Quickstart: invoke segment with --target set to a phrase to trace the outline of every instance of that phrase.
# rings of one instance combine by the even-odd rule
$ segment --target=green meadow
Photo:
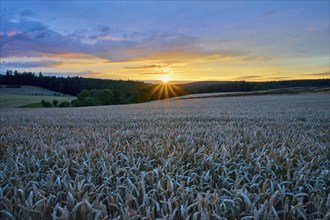
[[[19,88],[7,88],[4,86],[0,86],[0,108],[8,108],[27,107],[34,108],[43,106],[39,103],[43,100],[51,102],[55,99],[60,102],[65,101],[71,101],[76,98],[74,96],[70,96],[50,90],[34,86],[22,86]]]

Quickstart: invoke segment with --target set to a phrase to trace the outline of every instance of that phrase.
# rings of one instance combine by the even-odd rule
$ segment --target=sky
[[[149,81],[153,80],[168,79],[172,81],[199,81],[214,80],[223,81],[234,80],[257,81],[330,78],[329,68],[330,64],[329,25],[329,1],[98,1],[80,1],[76,0],[66,1],[52,0],[44,1],[24,1],[2,0],[0,6],[1,25],[0,32],[1,42],[0,60],[1,74],[8,69],[22,71],[41,72],[45,75],[90,77],[97,78]]]

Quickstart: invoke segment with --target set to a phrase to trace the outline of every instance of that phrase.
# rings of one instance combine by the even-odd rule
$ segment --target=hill
[[[2,85],[1,87],[0,85],[0,94],[3,95],[27,95],[32,96],[30,95],[39,96],[69,96],[66,94],[62,93],[51,90],[45,88],[34,86],[6,86]]]
[[[228,83],[228,81],[197,81],[199,82],[194,82],[178,84],[177,85],[186,90],[190,92],[188,93],[199,93],[200,90],[204,88],[206,88],[212,86],[217,86]]]
[[[40,101],[43,100],[51,102],[55,99],[59,102],[67,101],[71,102],[75,97],[47,89],[39,87],[33,86],[18,86],[12,87],[0,86],[0,108],[5,108],[20,107],[24,106],[29,107],[41,107]]]
[[[289,88],[285,88],[254,91],[232,92],[207,93],[192,94],[174,98],[177,99],[193,99],[208,98],[231,97],[248,96],[252,96],[271,95],[276,95],[283,94],[281,95],[287,94],[285,95],[292,94],[296,94],[317,93],[329,93],[330,91],[330,87],[323,87],[325,88],[319,87],[293,87]]]

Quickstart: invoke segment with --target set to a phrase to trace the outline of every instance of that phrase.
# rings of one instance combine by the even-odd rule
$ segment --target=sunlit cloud
[[[154,65],[156,64],[152,65],[139,66],[133,67],[123,67],[126,69],[149,69],[160,68],[168,66],[169,65]]]
[[[6,33],[8,37],[12,37],[21,33],[21,32],[14,31],[10,31]]]
[[[268,61],[273,59],[274,58],[263,56],[246,56],[242,58],[242,61]]]
[[[251,76],[242,76],[235,78],[238,80],[251,80],[255,79],[262,78],[262,76],[253,75]]]
[[[314,76],[320,76],[329,77],[330,79],[330,71],[325,72],[313,73],[308,73],[303,75]]]
[[[160,75],[160,73],[156,72],[142,72],[144,73],[140,73],[138,74],[145,75]]]
[[[288,77],[281,76],[277,77],[267,77],[268,81],[273,81],[271,80],[275,81],[284,80],[295,79],[292,77]]]

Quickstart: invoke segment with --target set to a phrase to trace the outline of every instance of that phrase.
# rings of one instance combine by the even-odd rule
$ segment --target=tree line
[[[71,102],[65,101],[60,102],[56,99],[55,99],[51,102],[43,100],[41,100],[40,104],[44,107],[75,107],[88,106],[109,105],[115,104],[114,101],[114,97],[112,91],[109,89],[94,89],[92,90],[83,90],[78,94],[76,99],[72,100]]]
[[[255,91],[264,90],[277,89],[295,87],[330,87],[330,79],[318,79],[314,80],[294,80],[280,81],[258,82],[235,81],[229,82],[219,82],[218,84],[205,86],[199,86],[198,84],[193,87],[187,87],[190,85],[183,85],[181,86],[190,93],[204,93],[227,92],[236,92]]]

